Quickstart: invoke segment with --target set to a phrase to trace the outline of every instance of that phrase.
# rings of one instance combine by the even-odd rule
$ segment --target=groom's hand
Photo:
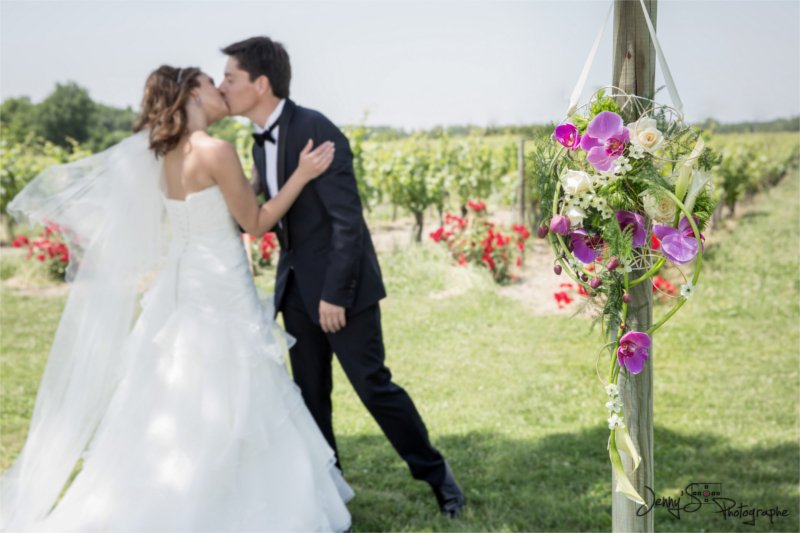
[[[346,326],[345,312],[345,308],[321,300],[319,307],[320,323],[322,330],[326,333],[335,333],[337,332]]]

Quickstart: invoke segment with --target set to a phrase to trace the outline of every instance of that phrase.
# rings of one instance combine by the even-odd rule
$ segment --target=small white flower
[[[611,384],[606,385],[605,389],[608,395],[612,397],[617,395],[619,394],[618,385],[616,384],[611,383]]]
[[[572,227],[577,227],[582,224],[583,220],[586,216],[586,212],[579,207],[575,206],[571,206],[566,209],[564,214],[569,218]]]
[[[609,429],[622,428],[626,427],[625,426],[623,421],[623,417],[618,415],[617,413],[613,413],[608,420],[608,425]]]
[[[628,158],[624,157],[618,157],[614,162],[614,174],[621,175],[626,173],[631,170],[632,170],[632,166],[629,162]]]
[[[680,289],[680,293],[684,298],[688,299],[695,293],[695,287],[690,280],[687,284],[681,285]]]
[[[622,260],[621,263],[620,267],[624,272],[629,273],[633,270],[632,266],[629,261],[626,260]]]
[[[644,149],[640,146],[635,144],[631,144],[629,150],[629,156],[634,159],[642,159],[645,155]]]
[[[608,401],[605,405],[609,412],[610,413],[621,413],[623,405],[621,399],[616,395],[614,398]]]

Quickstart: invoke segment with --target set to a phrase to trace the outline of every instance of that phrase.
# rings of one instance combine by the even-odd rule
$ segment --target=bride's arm
[[[206,151],[206,160],[212,176],[221,189],[233,217],[244,230],[257,237],[270,230],[286,213],[297,198],[306,184],[323,173],[330,165],[333,159],[334,151],[334,143],[327,142],[312,150],[314,144],[310,140],[301,153],[298,167],[280,190],[278,194],[259,208],[257,198],[245,176],[235,148],[229,143],[222,141],[214,142]]]

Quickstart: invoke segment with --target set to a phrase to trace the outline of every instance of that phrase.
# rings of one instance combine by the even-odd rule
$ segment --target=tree
[[[87,90],[72,82],[68,82],[64,84],[57,84],[55,90],[42,102],[36,107],[38,134],[55,144],[66,148],[71,146],[67,138],[71,138],[80,143],[84,143],[89,140],[93,121],[98,108],[91,98]]]
[[[36,112],[36,105],[31,102],[29,96],[16,98],[7,98],[0,106],[0,116],[3,126],[3,134],[6,139],[12,142],[24,142],[28,136],[32,133],[36,134],[38,126]]]

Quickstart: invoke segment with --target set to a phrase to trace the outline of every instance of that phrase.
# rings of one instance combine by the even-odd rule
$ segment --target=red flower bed
[[[495,224],[488,219],[485,201],[471,201],[467,203],[469,211],[464,218],[447,212],[444,217],[444,225],[429,234],[433,242],[446,244],[454,260],[461,266],[471,263],[488,269],[496,282],[503,284],[518,278],[513,269],[521,267],[524,260],[525,241],[531,236],[530,231],[522,225],[513,225],[511,232],[499,230]]]

